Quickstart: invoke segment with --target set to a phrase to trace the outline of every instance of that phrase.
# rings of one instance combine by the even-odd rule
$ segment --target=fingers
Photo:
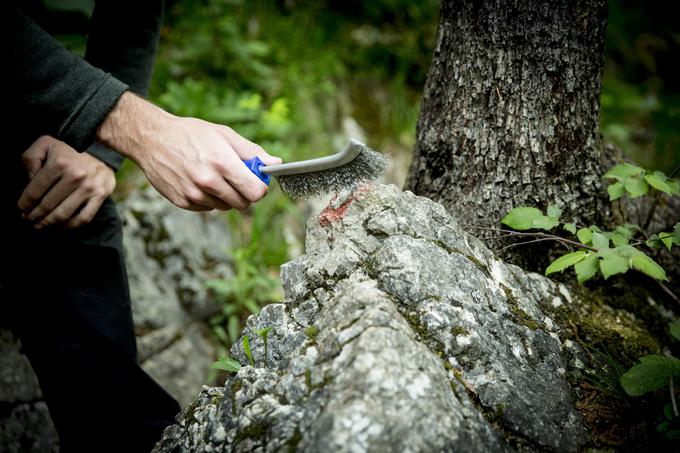
[[[37,221],[42,219],[57,208],[65,199],[74,192],[74,190],[78,183],[70,178],[61,178],[58,182],[51,187],[47,193],[40,200],[39,204],[32,209],[25,216],[26,219],[32,221]],[[39,178],[39,174],[34,180]]]
[[[18,202],[18,206],[24,213],[31,212],[60,177],[60,173],[49,171],[38,172],[31,180],[22,194]],[[61,201],[60,199],[55,202]],[[40,213],[40,210],[36,215]]]
[[[256,202],[263,198],[267,193],[268,187],[258,177],[254,175],[242,161],[234,154],[231,159],[218,168],[223,175],[231,189],[235,189],[241,197],[245,199],[247,203]],[[223,195],[228,198],[221,198],[227,202],[232,192],[227,190]],[[235,202],[240,200],[237,196]],[[233,206],[239,208],[238,204]]]
[[[38,229],[58,223],[66,222],[66,226],[70,226],[73,223],[75,227],[90,222],[105,199],[102,197],[90,197],[85,190],[76,190],[64,199],[59,205],[46,215],[35,225]],[[74,217],[74,213],[85,203],[83,209]]]
[[[31,145],[21,156],[22,162],[28,173],[31,180],[37,172],[41,169],[45,160],[46,160],[49,149],[55,139],[48,136],[42,136]]]
[[[225,179],[216,176],[213,180],[199,182],[198,187],[203,191],[203,195],[207,204],[221,210],[230,210],[232,207],[238,210],[246,210],[252,203],[226,181]]]
[[[68,228],[77,228],[90,222],[91,222],[101,206],[105,198],[90,198],[78,213],[78,214],[72,217],[72,215],[75,210],[71,211],[69,215],[57,221],[60,222],[67,220],[64,225]],[[38,227],[48,220],[47,216],[37,227]],[[69,207],[63,211],[67,212],[71,206],[69,204]],[[55,213],[61,206],[50,215]],[[43,226],[50,225],[47,224]]]

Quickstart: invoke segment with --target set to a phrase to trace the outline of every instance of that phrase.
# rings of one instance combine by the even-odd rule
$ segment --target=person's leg
[[[77,230],[62,230],[53,227],[50,231],[34,231],[28,227],[20,228],[12,261],[12,269],[6,270],[3,288],[10,297],[5,303],[11,309],[13,326],[37,374],[49,408],[59,434],[62,451],[101,451],[148,452],[160,437],[164,427],[174,422],[174,417],[179,411],[178,403],[137,365],[135,343],[122,247],[122,229],[113,202],[107,200],[93,222]]]

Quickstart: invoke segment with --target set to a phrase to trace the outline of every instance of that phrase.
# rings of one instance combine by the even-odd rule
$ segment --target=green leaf
[[[631,258],[631,267],[657,280],[662,281],[666,280],[666,273],[664,269],[657,263],[653,259],[642,253]]]
[[[545,272],[546,276],[556,272],[560,272],[568,267],[573,265],[586,258],[587,252],[580,250],[564,255],[557,259],[549,265]]]
[[[543,216],[542,212],[538,209],[533,207],[518,207],[512,209],[500,222],[516,230],[527,230],[532,228],[534,220]]]
[[[264,339],[267,338],[269,333],[273,328],[272,326],[270,326],[260,329],[254,329],[254,332],[259,336]]]
[[[607,249],[609,246],[609,239],[603,234],[598,232],[594,232],[592,235],[592,239],[591,240],[594,247],[598,249]]]
[[[249,337],[246,335],[243,336],[242,344],[246,355],[249,360],[251,366],[254,367],[254,361],[251,349],[249,343]]]
[[[592,231],[588,228],[580,228],[577,233],[577,237],[581,243],[586,244],[590,243],[592,238]]]
[[[674,232],[673,241],[676,245],[680,246],[680,222],[679,222],[674,225]]]
[[[627,178],[631,176],[639,175],[644,171],[643,168],[628,163],[624,163],[616,166],[606,172],[603,178],[614,179],[619,181],[623,181]]]
[[[669,251],[671,250],[673,243],[674,240],[673,233],[667,232],[663,232],[659,233],[658,238]]]
[[[625,190],[626,190],[631,198],[635,198],[646,194],[649,188],[649,187],[645,179],[636,177],[630,177],[625,180],[624,185]]]
[[[611,233],[609,236],[610,240],[611,240],[615,247],[626,245],[629,243],[629,239],[623,235],[619,233]]]
[[[669,324],[670,332],[671,334],[675,339],[680,340],[680,319],[677,320]]]
[[[533,229],[533,228],[540,229],[549,230],[560,224],[558,220],[544,215],[539,209],[531,207],[518,207],[511,210],[500,222],[518,231]]]
[[[680,182],[676,179],[669,179],[665,182],[670,186],[672,194],[676,195],[680,195]]]
[[[664,387],[669,384],[670,378],[680,376],[680,360],[675,358],[657,355],[649,355],[640,358],[640,364],[634,366],[621,377],[620,382],[626,393],[632,396],[638,396]]]
[[[661,432],[662,433],[668,430],[668,429],[670,425],[669,421],[662,421],[657,427],[657,432]]]
[[[621,197],[625,194],[624,184],[621,182],[617,182],[612,184],[607,187],[607,191],[609,195],[609,201],[613,201]]]
[[[563,225],[564,230],[565,230],[573,234],[576,234],[576,227],[575,223],[567,223]]]
[[[548,206],[547,211],[547,216],[554,219],[558,220],[560,216],[562,212],[562,210],[557,205],[553,204],[552,204]]]
[[[543,216],[535,219],[532,224],[532,228],[547,230],[550,230],[554,228],[559,225],[559,220],[557,219],[541,215]]]
[[[672,194],[672,190],[671,186],[667,182],[667,178],[665,174],[659,171],[655,171],[653,174],[649,174],[644,177],[647,183],[656,189],[670,195]]]
[[[672,429],[666,433],[666,437],[671,440],[676,440],[680,439],[680,430],[676,429]]]
[[[596,254],[592,253],[587,253],[584,259],[578,262],[574,265],[574,269],[576,273],[577,277],[579,283],[582,283],[590,279],[597,273],[598,269],[598,258]]]
[[[215,362],[211,366],[212,369],[224,370],[230,372],[236,372],[241,368],[241,364],[236,360],[230,357],[224,357]]]
[[[656,249],[660,247],[660,244],[659,239],[657,234],[653,234],[644,242],[647,247]]]
[[[606,253],[600,255],[602,258],[599,263],[601,271],[606,281],[606,279],[613,275],[626,272],[629,268],[629,258],[620,255],[615,251],[618,249],[612,249]]]
[[[632,239],[634,235],[633,229],[640,229],[637,226],[629,224],[623,224],[625,225],[620,225],[615,228],[614,232],[623,236],[628,240]]]

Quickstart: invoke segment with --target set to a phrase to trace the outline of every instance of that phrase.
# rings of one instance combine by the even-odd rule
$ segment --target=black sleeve
[[[0,20],[3,24],[4,42],[9,44],[12,64],[9,99],[11,111],[17,124],[28,125],[35,136],[46,134],[51,135],[65,142],[77,150],[84,150],[94,142],[96,131],[128,86],[113,76],[97,68],[70,52],[18,9],[2,7],[4,15]]]
[[[93,65],[111,74],[128,85],[130,90],[144,97],[148,90],[154,61],[156,54],[163,13],[163,0],[145,0],[125,1],[97,0],[92,16],[90,32],[88,38],[85,59]],[[100,144],[95,144],[87,151],[114,169],[118,169],[124,158],[118,153]]]

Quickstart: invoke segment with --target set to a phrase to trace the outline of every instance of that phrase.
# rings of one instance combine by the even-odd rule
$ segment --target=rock
[[[42,394],[36,377],[26,357],[20,351],[19,343],[9,331],[0,328],[0,451],[8,453],[42,453],[58,451],[58,440],[56,431],[46,406],[42,399]]]
[[[182,404],[186,404],[194,399],[208,379],[209,366],[215,359],[216,353],[210,334],[205,326],[206,321],[219,310],[219,305],[212,300],[205,286],[206,281],[212,279],[230,279],[233,275],[228,253],[231,241],[225,218],[219,213],[200,214],[177,209],[150,187],[136,192],[118,205],[124,222],[124,242],[139,355],[142,367]]]
[[[339,452],[388,451],[578,451],[589,440],[583,418],[576,409],[567,376],[583,353],[571,340],[567,348],[555,309],[575,303],[565,286],[500,261],[478,240],[464,232],[440,205],[391,186],[377,186],[354,195],[308,223],[305,255],[281,267],[285,302],[265,307],[260,314],[249,318],[243,334],[248,336],[254,368],[239,341],[230,352],[243,366],[219,388],[205,387],[199,398],[186,408],[155,447],[155,452],[226,451],[335,451]],[[257,330],[270,327],[266,343]]]

